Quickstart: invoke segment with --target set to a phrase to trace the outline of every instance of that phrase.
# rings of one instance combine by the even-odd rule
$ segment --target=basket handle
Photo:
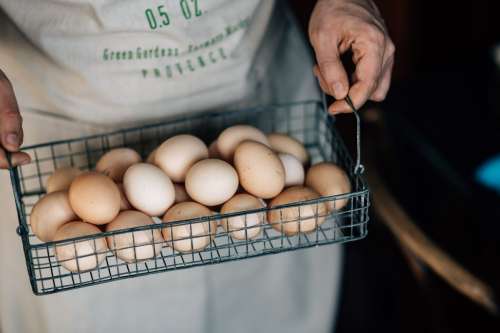
[[[354,175],[360,175],[364,173],[365,169],[364,165],[361,162],[361,119],[358,111],[354,105],[349,95],[347,95],[345,99],[346,103],[348,104],[356,118],[356,163],[354,169]],[[323,106],[326,113],[328,111],[326,94],[323,92]]]

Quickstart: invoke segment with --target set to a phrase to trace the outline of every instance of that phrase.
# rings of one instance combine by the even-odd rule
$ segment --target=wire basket
[[[173,118],[161,123],[137,128],[127,129],[105,134],[26,147],[22,150],[32,156],[31,164],[10,169],[19,220],[18,233],[22,240],[29,278],[34,293],[40,295],[155,273],[249,258],[322,245],[352,241],[365,237],[367,233],[369,194],[365,181],[354,169],[354,164],[334,126],[333,118],[327,115],[321,103],[313,101],[290,104],[260,107],[242,110],[198,114]],[[168,137],[183,133],[195,134],[209,144],[224,128],[237,124],[251,124],[266,133],[275,132],[285,133],[303,142],[310,154],[312,163],[327,161],[335,162],[347,171],[352,185],[351,193],[275,207],[222,215],[218,214],[190,220],[173,222],[166,224],[156,219],[156,224],[59,241],[43,243],[35,237],[29,224],[30,212],[33,206],[44,193],[46,181],[55,169],[66,166],[73,166],[83,170],[92,170],[100,156],[110,149],[121,147],[133,148],[145,157]],[[247,221],[256,216],[264,217],[272,212],[282,215],[285,209],[297,209],[298,218],[294,220],[281,220],[276,226],[265,222],[259,227],[247,225]],[[153,236],[164,228],[189,228],[188,236],[171,240],[158,240]],[[134,246],[111,250],[101,246],[106,237],[112,242],[125,235],[132,238]],[[228,218],[239,218],[245,223],[240,229],[225,231],[220,224]],[[56,260],[56,249],[72,249],[77,256],[66,263]],[[343,209],[320,213],[319,205],[326,203],[334,206],[341,200],[348,200],[348,204]],[[295,223],[299,230],[298,235],[290,236],[282,232],[287,223]],[[314,223],[313,231],[303,232],[300,222]],[[137,243],[141,234],[150,234],[150,243]],[[142,260],[139,252],[150,251],[152,259]],[[116,255],[127,253],[133,260],[124,261]],[[202,225],[206,231],[203,235],[192,231]],[[196,245],[200,242],[206,242],[208,246],[198,251]],[[98,267],[84,271],[89,263]],[[312,214],[301,216],[307,207]],[[66,270],[67,266],[73,266],[76,272]],[[80,251],[81,244],[86,245],[86,251]]]

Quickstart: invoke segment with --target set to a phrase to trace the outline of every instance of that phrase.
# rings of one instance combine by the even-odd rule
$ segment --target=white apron
[[[166,332],[243,332],[330,332],[337,310],[341,276],[342,248],[338,246],[327,246],[229,263],[159,274],[104,284],[46,296],[34,297],[30,288],[20,240],[15,231],[17,219],[7,172],[0,172],[0,333],[7,333],[53,333]],[[265,47],[259,52],[245,76],[245,85],[251,84],[240,97],[239,105],[297,101],[319,97],[316,84],[311,73],[312,59],[294,21],[288,22],[284,33],[268,33],[263,44],[272,43],[277,47]],[[26,144],[85,135],[106,130],[113,126],[99,126],[63,119],[72,115],[58,112],[56,116],[38,112],[29,107],[35,106],[47,110],[58,107],[54,100],[45,96],[40,91],[16,56],[19,51],[34,52],[27,43],[16,44],[15,50],[6,43],[0,45],[0,63],[13,82],[23,114]],[[273,20],[280,21],[284,16],[279,14]]]

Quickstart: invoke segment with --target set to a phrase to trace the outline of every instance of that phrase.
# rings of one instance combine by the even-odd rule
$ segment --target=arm
[[[6,151],[11,152],[12,154],[12,165],[19,165],[28,163],[31,160],[28,154],[19,152],[19,147],[21,146],[23,139],[22,120],[12,86],[11,86],[10,82],[3,72],[0,69],[0,169],[4,169],[8,168],[8,165],[6,157]]]
[[[372,0],[318,0],[311,16],[309,24],[309,37],[315,52],[318,65],[314,69],[314,73],[317,77],[324,92],[335,97],[337,101],[330,106],[329,111],[333,114],[351,111],[343,100],[348,94],[357,108],[361,107],[367,100],[380,101],[384,100],[389,89],[394,59],[395,47],[388,34],[387,29],[379,11]],[[352,86],[349,81],[348,76],[340,58],[348,50],[352,51],[354,63],[356,67],[351,79]]]

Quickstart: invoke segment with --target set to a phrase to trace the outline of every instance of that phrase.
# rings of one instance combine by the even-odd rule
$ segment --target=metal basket
[[[18,233],[22,239],[27,268],[33,292],[40,295],[155,273],[249,258],[316,246],[358,240],[367,235],[369,192],[365,182],[359,174],[354,172],[354,164],[334,126],[333,118],[327,115],[321,103],[313,101],[290,104],[260,107],[242,110],[198,114],[173,118],[161,123],[99,135],[26,147],[22,150],[32,156],[31,164],[10,169],[19,220]],[[168,137],[182,133],[191,133],[210,143],[224,128],[236,124],[249,124],[259,128],[266,133],[275,132],[287,133],[304,143],[310,154],[312,163],[323,161],[335,162],[347,171],[352,185],[351,193],[277,207],[223,215],[219,214],[191,220],[163,224],[159,221],[150,226],[127,229],[61,241],[44,243],[40,241],[33,235],[29,222],[31,208],[43,194],[47,178],[57,168],[70,165],[85,170],[93,169],[100,156],[112,148],[127,147],[135,149],[144,157]],[[157,230],[184,225],[189,227],[192,237],[185,237],[192,247],[198,236],[207,240],[207,235],[197,236],[192,234],[193,226],[201,223],[208,224],[210,237],[208,246],[200,251],[182,253],[172,249],[172,241],[164,241],[160,244],[136,244],[134,237],[141,231],[153,234]],[[129,263],[119,259],[116,252],[123,249],[107,250],[97,253],[97,242],[106,237],[113,239],[124,233],[131,235],[136,247],[132,247],[133,257],[138,258],[135,250],[141,246],[151,246],[155,258]],[[94,252],[78,256],[73,262],[77,267],[86,260],[102,261],[96,268],[89,271],[69,272],[55,257],[56,246],[69,246],[75,248],[80,242],[90,242]],[[281,212],[285,209],[298,209],[299,220],[280,222],[278,227],[265,223],[254,239],[247,237],[254,227],[246,225],[247,218],[252,214],[267,214],[272,210]],[[214,228],[212,221],[220,222],[227,218],[237,216],[244,218],[245,224],[241,231],[244,236],[237,239],[220,227]],[[308,219],[316,224],[314,231],[288,236],[278,231],[287,223],[296,223]],[[335,204],[344,199],[349,200],[346,207],[320,216],[318,206],[323,203]],[[315,208],[312,216],[299,216],[307,204]]]

